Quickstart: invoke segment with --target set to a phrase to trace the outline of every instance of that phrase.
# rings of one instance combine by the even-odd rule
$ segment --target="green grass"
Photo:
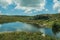
[[[56,38],[55,37],[51,37],[46,35],[47,36],[42,36],[42,33],[38,32],[33,33],[29,32],[9,32],[5,33],[0,33],[0,40],[56,40]]]

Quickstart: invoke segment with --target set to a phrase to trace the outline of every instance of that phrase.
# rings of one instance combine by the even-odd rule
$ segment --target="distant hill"
[[[55,20],[60,19],[60,13],[56,14],[46,14],[40,15],[36,15],[32,18],[30,19],[39,20]]]

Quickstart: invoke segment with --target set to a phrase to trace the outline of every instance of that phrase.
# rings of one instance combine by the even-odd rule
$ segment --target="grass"
[[[42,36],[42,33],[38,32],[33,33],[29,32],[9,32],[5,33],[1,33],[0,36],[0,40],[56,40],[56,38],[52,37],[45,35],[47,36]]]

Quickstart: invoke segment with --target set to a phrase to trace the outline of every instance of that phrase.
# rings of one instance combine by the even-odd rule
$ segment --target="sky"
[[[29,16],[33,15],[42,14],[51,14],[60,13],[60,0],[0,0],[0,15],[29,15]]]

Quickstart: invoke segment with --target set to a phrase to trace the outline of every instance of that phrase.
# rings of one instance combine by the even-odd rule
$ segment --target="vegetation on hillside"
[[[44,25],[46,27],[47,27],[51,28],[53,24],[55,21],[60,24],[60,14],[44,14],[42,15],[30,16],[19,16],[15,15],[17,16],[12,16],[0,15],[0,23],[3,23],[14,22],[18,21],[28,23],[33,24]]]

